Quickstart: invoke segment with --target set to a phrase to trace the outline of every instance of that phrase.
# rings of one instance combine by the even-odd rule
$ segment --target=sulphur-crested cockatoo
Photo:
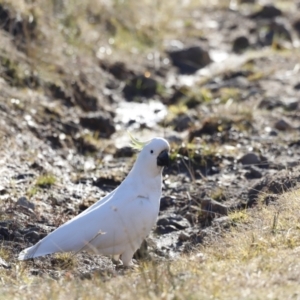
[[[133,255],[140,246],[143,240],[149,233],[151,229],[154,225],[158,216],[162,189],[162,173],[163,167],[167,165],[169,161],[169,144],[164,138],[155,138],[145,143],[140,142],[133,138],[132,141],[134,147],[141,150],[133,167],[125,179],[119,187],[74,218],[70,220],[49,234],[35,245],[24,250],[19,255],[19,260],[24,260],[58,252],[65,252],[86,250],[90,252],[111,255],[116,259],[121,258],[123,265],[127,266],[131,264]]]

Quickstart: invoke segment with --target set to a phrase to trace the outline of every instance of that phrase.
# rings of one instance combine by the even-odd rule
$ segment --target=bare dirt
[[[157,66],[145,55],[138,56],[138,64],[131,58],[122,59],[94,58],[81,63],[79,55],[75,63],[76,74],[54,65],[55,80],[36,71],[26,44],[27,39],[41,48],[39,19],[28,23],[15,17],[17,8],[0,3],[0,28],[3,44],[0,54],[0,202],[0,238],[2,253],[0,268],[13,268],[22,249],[35,243],[63,223],[78,214],[119,185],[134,162],[136,153],[129,147],[128,130],[143,141],[158,135],[164,137],[172,144],[171,165],[164,170],[163,196],[157,225],[136,255],[137,264],[142,260],[167,260],[196,249],[199,244],[206,243],[223,229],[233,226],[229,214],[235,210],[250,209],[259,202],[269,203],[277,200],[278,194],[296,187],[300,179],[300,85],[299,16],[292,7],[300,8],[300,2],[284,8],[249,4],[228,8],[194,10],[188,18],[190,30],[199,33],[185,37],[178,32],[176,39],[167,40],[165,49],[160,53],[160,62]],[[109,258],[79,253],[76,258],[49,256],[27,262],[28,272],[33,275],[49,275],[55,279],[65,272],[71,272],[76,276],[87,279],[94,271],[111,275],[122,272]]]

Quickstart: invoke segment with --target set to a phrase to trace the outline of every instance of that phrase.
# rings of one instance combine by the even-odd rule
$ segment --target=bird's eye
[[[152,150],[150,152],[152,155],[154,151]]]

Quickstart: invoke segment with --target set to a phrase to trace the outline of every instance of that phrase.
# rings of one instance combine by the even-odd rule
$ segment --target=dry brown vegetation
[[[63,277],[58,280],[28,276],[25,271],[27,263],[19,263],[14,270],[1,271],[1,280],[3,284],[1,290],[1,299],[17,299],[21,298],[40,299],[65,299],[66,297],[74,299],[130,299],[134,297],[154,299],[249,299],[297,299],[300,292],[299,284],[300,268],[298,261],[300,247],[300,219],[297,213],[300,203],[300,189],[288,192],[280,197],[279,201],[268,206],[260,205],[256,208],[230,214],[232,224],[229,230],[221,230],[220,235],[208,244],[201,246],[195,251],[187,255],[183,255],[169,262],[157,263],[153,264],[149,262],[142,263],[134,270],[124,270],[124,276],[117,275],[110,270],[99,274],[95,272],[90,279],[82,280],[73,278],[70,272],[65,272]],[[60,258],[69,265],[70,256],[65,255]],[[75,260],[67,268],[76,268]],[[1,256],[6,255],[2,249]]]

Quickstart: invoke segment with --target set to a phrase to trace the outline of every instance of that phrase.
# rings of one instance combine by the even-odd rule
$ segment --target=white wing
[[[110,193],[96,202],[85,210],[80,214],[74,218],[76,218],[79,217],[89,212],[94,209],[99,207],[106,203],[108,201],[110,201],[120,186],[114,190]]]
[[[145,198],[135,194],[135,190],[131,185],[122,185],[110,194],[96,203],[86,211],[67,222],[55,230],[35,245],[22,251],[19,256],[19,260],[23,260],[58,252],[79,251],[85,248],[94,249],[104,254],[121,254],[125,246],[131,244],[135,249],[138,248],[143,239],[149,232],[151,228],[154,224],[158,213],[157,209]]]

